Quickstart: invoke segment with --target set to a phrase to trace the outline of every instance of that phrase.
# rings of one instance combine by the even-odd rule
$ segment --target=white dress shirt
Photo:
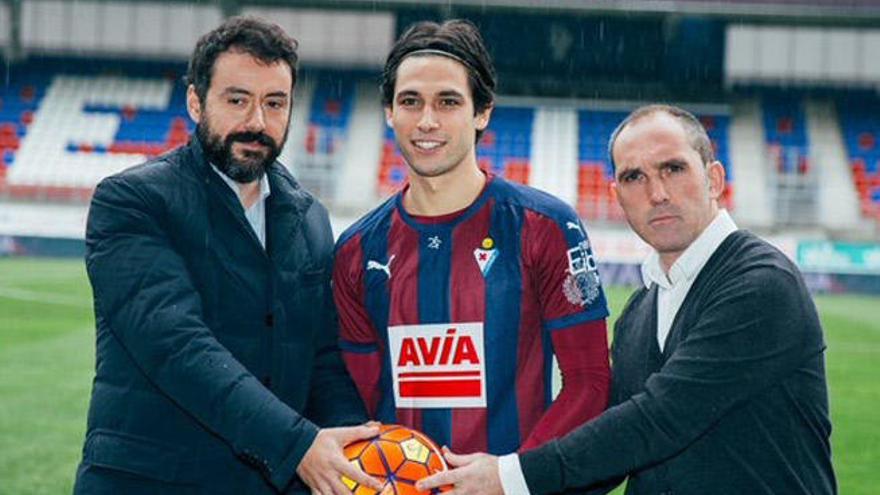
[[[668,273],[663,271],[658,252],[654,251],[641,265],[642,278],[646,287],[650,288],[652,283],[656,283],[659,288],[657,310],[657,338],[659,347],[662,352],[673,321],[696,277],[709,259],[728,235],[736,231],[737,227],[726,210],[722,209],[691,245],[684,251],[670,268]],[[522,471],[518,455],[513,453],[499,457],[498,472],[505,495],[529,495],[529,490]]]
[[[265,200],[270,194],[270,186],[267,177],[264,173],[260,181],[260,199],[248,208],[244,210],[245,215],[249,223],[257,237],[264,250],[266,246],[266,230],[265,207]],[[234,181],[228,177],[212,164],[211,165],[213,170],[235,193],[241,203],[241,197],[240,184]]]
[[[501,482],[504,495],[529,495],[528,487],[522,471],[518,455],[515,452],[510,454],[499,457],[498,465],[499,475]]]
[[[726,210],[722,209],[698,237],[686,249],[671,266],[668,272],[664,272],[658,252],[654,251],[641,265],[641,273],[644,284],[648,289],[654,283],[659,286],[657,309],[657,339],[660,352],[664,350],[666,340],[676,315],[697,276],[716,249],[737,227]]]

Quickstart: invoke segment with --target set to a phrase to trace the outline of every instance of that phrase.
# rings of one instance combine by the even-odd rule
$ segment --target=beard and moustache
[[[274,162],[281,152],[281,147],[273,138],[261,132],[245,132],[231,133],[224,138],[213,132],[207,122],[197,124],[196,133],[202,145],[207,158],[213,164],[225,175],[237,183],[249,183],[261,179],[270,165]],[[232,147],[235,142],[249,143],[256,142],[263,145],[265,149],[260,151],[248,150],[242,150],[243,158],[238,158],[233,154]],[[287,140],[287,130],[286,128],[282,143]]]

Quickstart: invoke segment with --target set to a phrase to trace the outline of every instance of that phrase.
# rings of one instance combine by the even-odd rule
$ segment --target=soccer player
[[[462,452],[487,451],[500,454],[535,447],[601,412],[607,403],[609,372],[606,326],[607,307],[587,233],[573,210],[557,198],[480,170],[474,148],[490,119],[494,102],[495,70],[477,29],[467,21],[455,20],[439,24],[421,21],[398,38],[387,59],[381,84],[385,114],[409,167],[409,185],[345,231],[338,242],[333,278],[343,356],[372,417],[387,423],[401,423],[423,431],[436,441]],[[555,353],[563,378],[563,388],[554,402],[551,397],[551,362]]]

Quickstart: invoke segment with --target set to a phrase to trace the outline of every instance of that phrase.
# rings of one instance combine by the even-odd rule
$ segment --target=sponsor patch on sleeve
[[[571,304],[579,306],[586,306],[593,303],[598,297],[600,293],[600,280],[595,260],[592,254],[589,241],[585,238],[576,246],[567,251],[568,265],[568,273],[563,282],[562,290],[566,298]]]

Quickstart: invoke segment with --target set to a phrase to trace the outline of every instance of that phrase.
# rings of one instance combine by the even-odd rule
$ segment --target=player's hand
[[[454,489],[443,495],[503,495],[503,490],[498,471],[498,458],[489,454],[479,453],[467,455],[456,455],[444,446],[443,451],[445,459],[454,469],[441,472],[420,480],[416,485],[418,490],[425,491],[445,485],[454,485]]]
[[[324,495],[350,495],[351,492],[342,481],[341,477],[344,476],[362,485],[381,491],[383,485],[377,480],[352,465],[344,455],[342,450],[344,446],[352,442],[373,437],[379,435],[379,427],[362,425],[360,426],[321,429],[310,447],[306,452],[296,470],[301,479],[309,486],[313,494]]]

